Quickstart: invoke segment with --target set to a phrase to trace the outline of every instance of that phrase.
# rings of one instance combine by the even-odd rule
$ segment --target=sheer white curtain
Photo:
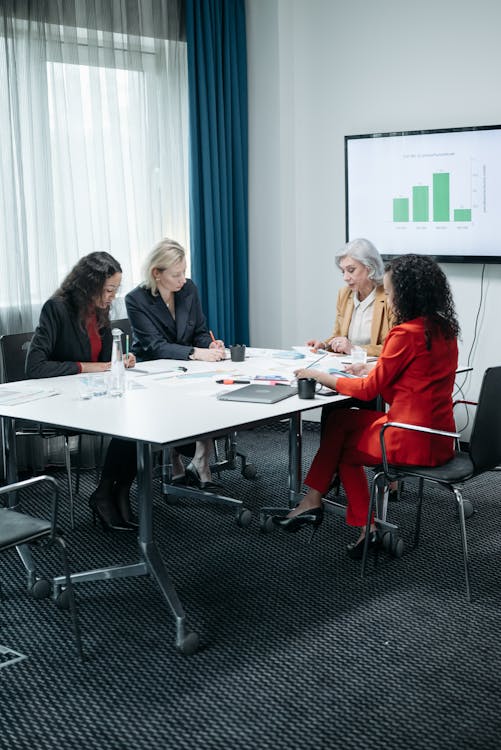
[[[0,7],[0,128],[2,144],[0,159],[0,334],[32,329],[36,324],[41,304],[51,295],[78,258],[94,250],[106,250],[120,261],[123,269],[122,295],[140,281],[143,257],[162,236],[172,236],[189,249],[188,182],[188,113],[186,47],[183,37],[182,0],[5,0]],[[125,311],[119,299],[114,317],[122,317]]]

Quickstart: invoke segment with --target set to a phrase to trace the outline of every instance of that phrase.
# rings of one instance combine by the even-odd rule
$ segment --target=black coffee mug
[[[241,362],[245,360],[245,353],[246,349],[245,345],[232,345],[230,349],[231,360],[235,362]]]
[[[321,385],[315,378],[309,377],[310,378],[304,377],[297,380],[298,393],[298,397],[302,399],[311,399],[315,398],[315,394],[316,390],[320,390]]]

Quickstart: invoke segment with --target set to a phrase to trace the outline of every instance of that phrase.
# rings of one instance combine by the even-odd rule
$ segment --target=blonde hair
[[[185,259],[186,255],[184,248],[177,242],[168,238],[164,238],[156,244],[146,259],[144,266],[144,279],[143,286],[149,289],[155,297],[158,293],[158,286],[154,274],[154,270],[163,271],[180,262]]]

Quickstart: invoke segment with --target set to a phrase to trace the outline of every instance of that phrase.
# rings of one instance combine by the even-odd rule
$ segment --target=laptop
[[[287,385],[282,385],[278,386],[272,385],[251,384],[240,388],[222,392],[217,395],[218,400],[269,404],[273,404],[297,394],[297,388]]]

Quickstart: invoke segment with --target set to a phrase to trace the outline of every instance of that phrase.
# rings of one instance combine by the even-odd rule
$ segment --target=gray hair
[[[154,270],[163,271],[185,259],[186,255],[184,248],[177,242],[168,238],[164,238],[156,244],[149,254],[144,265],[144,279],[143,286],[149,289],[155,297],[158,293],[158,288],[156,280],[154,276]]]
[[[376,247],[368,239],[360,238],[348,242],[338,253],[335,258],[336,265],[339,267],[342,260],[346,257],[350,257],[366,266],[369,271],[369,278],[373,280],[377,285],[381,284],[384,274],[384,264],[380,254]]]

